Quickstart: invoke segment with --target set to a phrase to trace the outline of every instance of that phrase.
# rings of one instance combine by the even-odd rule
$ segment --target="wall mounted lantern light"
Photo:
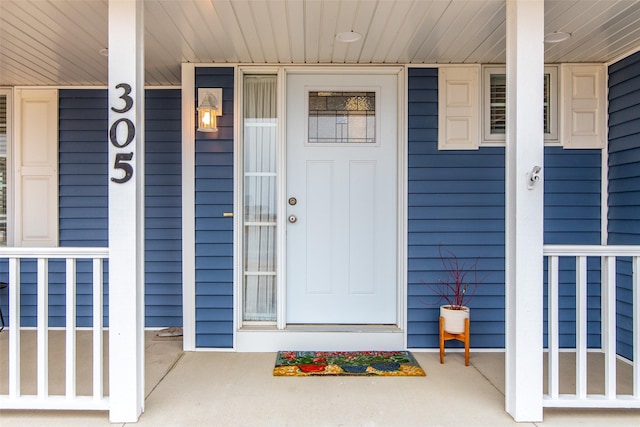
[[[198,99],[199,105],[197,109],[198,117],[198,126],[197,130],[201,132],[217,132],[217,116],[222,116],[222,88],[198,88]]]

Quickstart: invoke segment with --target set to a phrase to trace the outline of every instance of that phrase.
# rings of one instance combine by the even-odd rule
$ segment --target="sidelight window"
[[[245,75],[244,80],[243,118],[244,124],[244,168],[244,210],[243,227],[244,233],[243,252],[243,321],[276,322],[276,297],[277,293],[276,280],[276,168],[278,123],[277,122],[277,81],[275,75]]]

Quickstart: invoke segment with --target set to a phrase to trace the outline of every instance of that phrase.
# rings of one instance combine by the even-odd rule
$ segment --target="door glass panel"
[[[244,77],[244,216],[243,220],[244,246],[243,321],[276,321],[276,167],[277,145],[277,83],[275,75],[249,75]]]
[[[375,92],[326,92],[316,91],[308,93],[308,108],[309,112],[308,123],[308,143],[376,143]]]

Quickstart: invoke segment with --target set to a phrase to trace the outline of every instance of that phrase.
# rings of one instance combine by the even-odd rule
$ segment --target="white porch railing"
[[[103,355],[103,264],[108,255],[108,248],[0,248],[0,260],[9,260],[9,269],[8,291],[9,299],[9,372],[8,395],[0,395],[0,409],[53,409],[76,410],[109,410],[109,402],[103,391],[104,360]],[[48,268],[50,259],[64,259],[66,263],[65,296],[65,394],[61,395],[50,395],[48,382],[49,374],[49,312],[49,279]],[[21,337],[20,268],[22,259],[37,259],[37,323],[36,327],[37,345],[37,395],[21,395]],[[93,352],[92,373],[92,394],[87,396],[78,395],[76,387],[76,259],[92,259],[92,347]]]
[[[546,407],[615,408],[640,408],[640,246],[544,245],[544,253],[548,261],[548,391],[542,404]],[[575,335],[575,350],[576,371],[575,376],[575,393],[561,394],[559,388],[559,364],[560,354],[559,331],[559,261],[561,257],[570,257],[575,259],[576,280]],[[617,331],[616,327],[617,309],[616,297],[617,284],[616,262],[619,257],[630,257],[632,264],[632,307],[632,327],[633,331],[632,354],[633,361],[625,360],[633,365],[632,394],[618,394],[618,387],[616,367],[619,357],[616,345]],[[601,260],[600,266],[601,282],[600,306],[601,318],[601,348],[596,350],[602,353],[604,360],[604,392],[600,394],[587,394],[587,259],[594,256]],[[599,366],[590,366],[591,370]]]

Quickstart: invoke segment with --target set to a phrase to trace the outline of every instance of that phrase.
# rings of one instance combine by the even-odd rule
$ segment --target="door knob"
[[[295,215],[291,215],[288,217],[288,221],[291,223],[295,223],[297,221],[297,217]]]

